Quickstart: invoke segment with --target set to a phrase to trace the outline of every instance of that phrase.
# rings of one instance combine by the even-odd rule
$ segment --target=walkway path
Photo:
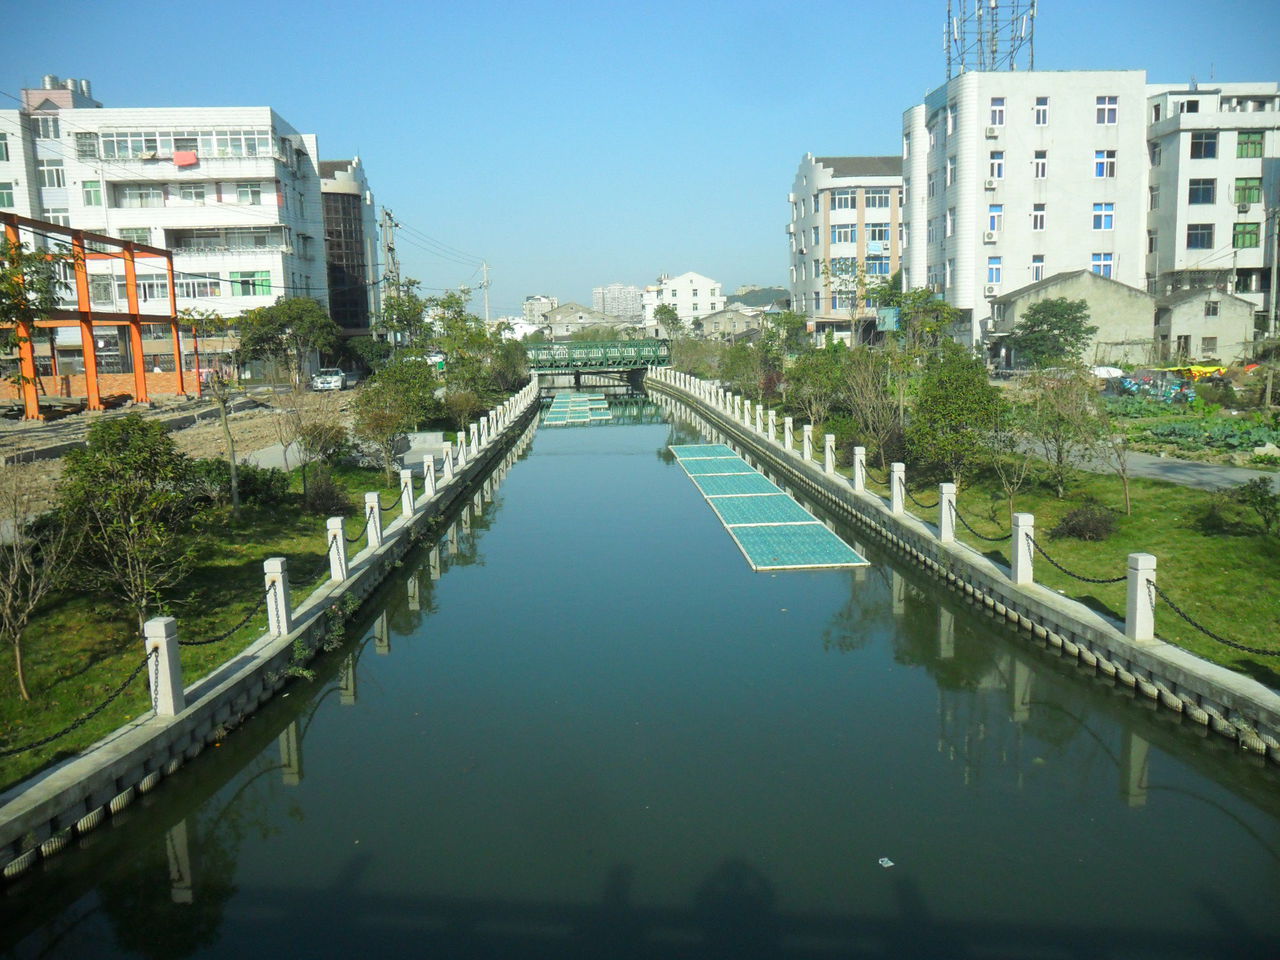
[[[1129,476],[1162,480],[1184,486],[1205,490],[1214,490],[1238,484],[1260,477],[1269,479],[1274,489],[1280,492],[1280,472],[1265,471],[1233,466],[1175,459],[1130,451],[1129,456]],[[1081,460],[1078,465],[1093,472],[1104,473],[1114,472],[1110,467],[1096,460]]]

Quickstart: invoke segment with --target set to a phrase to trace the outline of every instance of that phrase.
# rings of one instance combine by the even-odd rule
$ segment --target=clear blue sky
[[[899,3],[654,2],[397,3],[373,0],[342,6],[342,15],[327,4],[230,0],[152,7],[107,1],[69,0],[54,9],[31,5],[8,19],[0,91],[38,85],[43,73],[89,78],[104,106],[270,105],[301,131],[317,133],[324,160],[361,154],[377,200],[413,229],[491,263],[493,313],[516,313],[525,294],[542,293],[589,303],[591,287],[615,281],[643,284],[662,272],[696,270],[726,285],[782,283],[787,272],[786,197],[802,154],[882,154],[899,150],[902,111],[946,78],[940,37],[946,0],[905,0]],[[1125,2],[1041,0],[1037,32],[1038,69],[1147,69],[1150,81],[1280,80],[1274,0],[1160,0]],[[443,260],[405,242],[399,247],[407,274],[441,289],[478,280],[472,265]]]

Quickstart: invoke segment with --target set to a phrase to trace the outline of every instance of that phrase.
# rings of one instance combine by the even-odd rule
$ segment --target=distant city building
[[[377,273],[378,231],[373,197],[359,157],[350,160],[320,161],[320,186],[323,209],[330,315],[347,336],[368,335],[375,324],[381,299]]]
[[[799,166],[789,198],[792,216],[788,226],[792,309],[810,317],[809,330],[821,337],[830,331],[841,339],[853,339],[867,321],[874,322],[875,312],[866,302],[864,287],[888,280],[898,269],[907,233],[902,225],[903,182],[901,157],[889,156],[816,157],[807,153]]]
[[[759,309],[732,305],[726,308],[708,315],[700,319],[702,336],[712,339],[731,339],[762,328],[764,312]]]
[[[639,322],[643,315],[642,292],[638,286],[615,283],[606,286],[593,288],[593,309],[614,316],[626,322]]]
[[[1164,299],[1185,288],[1214,287],[1251,303],[1258,329],[1267,330],[1272,318],[1273,298],[1269,294],[1277,250],[1276,215],[1280,200],[1280,83],[1155,84],[1146,86],[1146,142],[1149,178],[1146,190],[1145,271],[1150,292]],[[1220,334],[1208,334],[1219,356],[1232,357]],[[1190,356],[1204,355],[1196,337],[1190,337]],[[1219,301],[1211,299],[1204,305],[1213,310]]]
[[[665,304],[674,308],[679,318],[687,325],[696,319],[725,308],[725,301],[719,282],[700,274],[688,272],[673,278],[665,275],[660,276],[656,284],[645,287],[642,296],[643,319],[647,323],[652,323],[657,307]]]
[[[548,311],[543,316],[541,327],[553,338],[568,337],[587,328],[600,325],[615,326],[619,325],[618,318],[573,302],[567,302]]]
[[[544,322],[543,318],[547,312],[556,308],[559,304],[558,298],[542,295],[531,295],[526,297],[523,303],[523,315],[526,322],[531,324],[540,325]]]

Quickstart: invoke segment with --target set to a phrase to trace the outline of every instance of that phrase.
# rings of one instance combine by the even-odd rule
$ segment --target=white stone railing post
[[[828,433],[824,435],[824,449],[823,453],[824,471],[827,475],[834,475],[836,471],[835,435]]]
[[[156,716],[174,717],[185,709],[185,698],[177,632],[177,621],[171,617],[157,617],[147,621],[144,626],[144,650],[147,657],[157,657],[159,662],[149,662],[146,669]]]
[[[276,637],[285,636],[293,630],[293,612],[286,557],[268,558],[264,563],[264,573],[269,634]]]
[[[897,515],[903,514],[905,507],[905,491],[906,487],[905,472],[905,464],[898,462],[890,464],[890,491],[891,513]]]
[[[1143,553],[1130,553],[1127,562],[1127,592],[1125,634],[1129,639],[1143,641],[1154,640],[1154,612],[1156,568],[1157,563],[1155,555]]]
[[[474,459],[480,445],[479,436],[479,424],[474,422],[468,426],[469,441],[470,439],[469,448],[470,454],[469,459]]]
[[[742,397],[735,394],[733,398],[733,419],[740,421],[742,417]]]
[[[757,404],[755,410],[754,429],[757,434],[763,434],[763,427],[762,404]]]
[[[752,402],[748,399],[744,399],[743,404],[743,414],[741,419],[743,424],[749,427],[751,422],[752,412]]]
[[[329,517],[326,522],[326,539],[330,564],[331,582],[341,582],[348,578],[349,572],[344,517]]]
[[[794,428],[793,417],[788,416],[784,418],[783,439],[784,448],[788,454],[794,453]]]
[[[399,471],[400,478],[402,518],[406,520],[413,518],[416,507],[414,495],[414,488],[413,473],[411,469],[406,468]]]
[[[435,473],[435,458],[433,454],[426,454],[423,458],[424,491],[422,499],[425,501],[430,499],[435,496],[436,492]]]
[[[866,451],[864,446],[855,446],[853,454],[852,478],[854,492],[863,493],[866,489]]]
[[[777,412],[773,409],[769,409],[767,416],[767,422],[768,438],[772,441],[776,442],[777,434]]]
[[[1016,513],[1013,515],[1011,556],[1012,560],[1012,568],[1011,572],[1014,583],[1022,585],[1034,582],[1033,558],[1034,516],[1029,513]]]
[[[813,426],[811,423],[803,425],[802,432],[802,455],[805,462],[810,462],[813,458]]]
[[[951,482],[939,483],[939,527],[938,540],[943,543],[951,543],[955,541],[955,524],[956,484]]]
[[[465,430],[458,432],[458,445],[456,461],[459,472],[463,469],[470,458],[467,441],[467,432]]]
[[[447,483],[452,480],[455,474],[454,467],[452,445],[448,442],[444,442],[443,447],[443,483]]]
[[[383,542],[383,534],[379,496],[377,491],[365,493],[365,514],[367,522],[367,540],[369,547],[374,548],[380,547]]]

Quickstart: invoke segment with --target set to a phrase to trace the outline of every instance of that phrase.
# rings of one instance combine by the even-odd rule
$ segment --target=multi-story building
[[[176,306],[214,311],[229,318],[282,297],[309,296],[328,304],[323,219],[315,135],[300,133],[268,107],[106,108],[92,98],[88,81],[45,76],[42,88],[22,90],[22,108],[0,112],[0,209],[174,251]],[[123,266],[116,260],[92,261],[91,302],[105,310],[123,310]],[[169,298],[167,279],[139,268],[139,287],[143,298]],[[78,330],[64,332],[78,344]]]
[[[378,237],[374,200],[359,157],[350,160],[320,161],[320,186],[324,220],[324,233],[330,315],[342,329],[344,336],[368,335],[376,325],[381,299],[379,286],[377,249]]]
[[[529,295],[523,302],[523,314],[525,322],[539,327],[545,322],[543,318],[549,312],[559,306],[558,298],[544,295]]]
[[[905,286],[931,288],[960,310],[964,319],[956,335],[961,342],[976,345],[992,327],[991,302],[1002,294],[1061,272],[1085,269],[1141,289],[1146,283],[1147,155],[1145,75],[1144,71],[969,71],[952,78],[903,114],[904,236],[909,238],[902,275]]]
[[[822,337],[829,333],[849,341],[865,319],[875,320],[875,312],[866,301],[865,287],[887,279],[899,269],[901,253],[908,236],[901,220],[903,190],[902,159],[882,156],[819,157],[807,153],[798,169],[790,196],[791,218],[787,228],[791,255],[790,279],[793,310],[808,315],[810,331]]]
[[[1146,103],[1149,179],[1146,190],[1146,272],[1149,292],[1164,298],[1184,288],[1215,287],[1252,303],[1257,329],[1268,330],[1275,320],[1271,283],[1277,255],[1276,215],[1280,205],[1280,84],[1270,82],[1148,86]],[[1217,310],[1219,301],[1211,298],[1203,302],[1206,310]]]
[[[645,287],[642,296],[642,309],[645,322],[653,322],[656,307],[666,304],[674,308],[681,321],[688,325],[694,321],[724,308],[726,301],[719,282],[694,272],[687,272],[673,278],[665,274],[658,277],[656,284]]]
[[[642,292],[638,286],[614,283],[609,285],[593,288],[593,309],[615,317],[625,322],[634,323],[640,321],[643,315]]]

